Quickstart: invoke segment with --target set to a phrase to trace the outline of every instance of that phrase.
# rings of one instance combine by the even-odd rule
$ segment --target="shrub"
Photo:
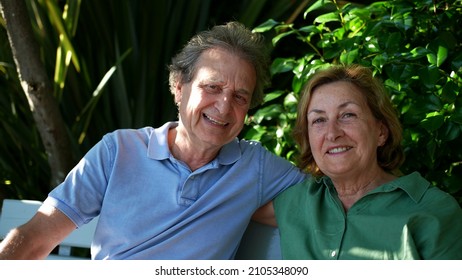
[[[313,72],[322,67],[337,63],[358,63],[372,68],[376,76],[383,80],[399,113],[403,125],[406,160],[402,168],[403,173],[418,171],[435,185],[452,194],[462,204],[462,105],[461,91],[462,87],[462,6],[461,1],[445,1],[417,0],[376,2],[366,6],[351,4],[339,5],[337,1],[317,0],[293,24],[269,20],[254,30],[271,36],[274,48],[272,69],[273,85],[263,105],[248,118],[248,126],[243,136],[251,139],[258,140],[275,153],[295,162],[297,150],[291,136],[300,89]]]

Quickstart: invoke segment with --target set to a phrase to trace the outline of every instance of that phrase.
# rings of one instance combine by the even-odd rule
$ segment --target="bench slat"
[[[2,210],[0,214],[0,239],[4,239],[10,230],[19,226],[25,223],[33,217],[42,203],[41,201],[25,200],[5,199],[3,202]],[[89,223],[77,229],[64,239],[60,245],[59,251],[59,255],[50,255],[48,259],[74,259],[79,259],[70,256],[71,251],[71,247],[90,248],[97,222],[97,217]]]

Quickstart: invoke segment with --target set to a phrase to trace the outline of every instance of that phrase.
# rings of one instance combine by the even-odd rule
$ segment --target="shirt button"
[[[331,257],[334,258],[336,256],[337,252],[335,250],[331,252]]]

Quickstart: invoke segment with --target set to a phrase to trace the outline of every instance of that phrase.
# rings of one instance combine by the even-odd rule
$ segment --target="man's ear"
[[[182,95],[182,84],[179,82],[177,82],[174,88],[174,98],[175,104],[179,105],[181,101]]]

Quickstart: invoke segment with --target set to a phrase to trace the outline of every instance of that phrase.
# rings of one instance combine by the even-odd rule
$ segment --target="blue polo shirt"
[[[63,183],[54,189],[44,203],[53,205],[70,218],[79,227],[99,215],[98,223],[91,250],[93,259],[233,259],[241,238],[254,211],[265,203],[271,200],[284,189],[303,180],[307,176],[287,161],[269,152],[258,143],[236,139],[224,146],[214,160],[199,169],[192,172],[187,165],[173,157],[168,148],[167,135],[168,129],[178,124],[171,122],[157,129],[149,127],[136,130],[132,129],[117,130],[104,136],[102,140],[93,147],[67,176]]]

